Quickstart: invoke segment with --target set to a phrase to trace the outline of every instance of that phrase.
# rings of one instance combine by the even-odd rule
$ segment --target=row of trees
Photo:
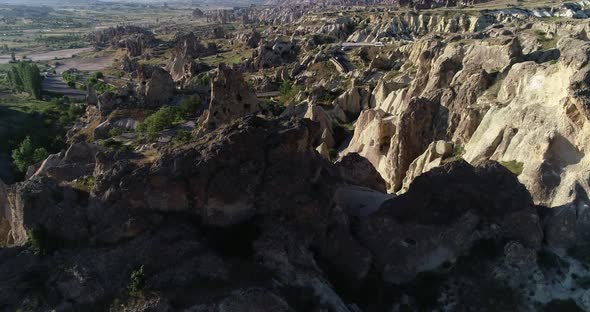
[[[43,78],[37,65],[30,62],[19,62],[14,65],[8,73],[8,79],[11,86],[14,90],[22,92],[27,92],[36,99],[41,99],[41,94],[42,82]]]

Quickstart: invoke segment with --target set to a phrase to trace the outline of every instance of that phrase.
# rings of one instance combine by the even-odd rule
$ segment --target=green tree
[[[28,135],[21,143],[18,148],[12,151],[12,157],[15,165],[19,172],[25,172],[29,166],[41,161],[48,157],[48,151],[44,148],[35,148],[31,139]]]
[[[185,115],[186,116],[191,116],[195,115],[202,105],[202,102],[199,96],[188,96],[190,97],[186,97],[181,101],[180,106],[181,109]]]
[[[149,140],[155,140],[159,132],[165,129],[171,128],[173,126],[183,121],[183,115],[182,111],[178,108],[166,107],[162,107],[160,110],[149,116],[140,124],[137,129],[138,131],[146,134]]]
[[[36,65],[29,62],[17,62],[11,69],[8,76],[9,80],[13,89],[17,91],[26,92],[37,99],[41,98],[42,77],[39,69]]]

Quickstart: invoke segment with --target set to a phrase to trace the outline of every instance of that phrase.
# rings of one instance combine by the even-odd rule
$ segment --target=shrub
[[[518,162],[518,161],[513,160],[511,161],[500,161],[500,163],[514,174],[517,176],[519,176],[523,171],[524,164],[522,162]]]
[[[38,256],[43,256],[47,255],[57,248],[57,244],[49,238],[48,234],[46,229],[42,227],[38,227],[27,231],[27,236],[28,236],[26,244],[33,253]]]
[[[21,173],[26,171],[29,166],[39,162],[47,158],[48,154],[47,150],[43,147],[37,148],[33,145],[33,143],[31,139],[28,135],[20,144],[17,149],[12,151],[12,156],[14,164]]]
[[[147,117],[137,128],[140,133],[145,133],[149,140],[153,141],[156,137],[160,131],[171,127],[183,121],[182,115],[182,111],[178,108],[164,107],[155,113]]]
[[[180,108],[186,117],[187,116],[194,116],[202,106],[202,102],[200,98],[201,97],[194,95],[196,96],[192,96],[186,97],[182,100],[180,104]]]
[[[288,104],[294,101],[297,95],[302,89],[301,87],[297,86],[293,86],[291,82],[286,80],[281,84],[279,91],[279,100],[285,104]]]
[[[83,178],[77,179],[72,182],[72,188],[80,190],[85,192],[88,193],[94,188],[96,181],[95,183],[95,178],[92,176],[88,176]]]
[[[177,131],[176,135],[173,140],[176,145],[184,145],[190,142],[192,137],[192,135],[190,131],[184,129]]]
[[[144,266],[142,265],[131,273],[130,280],[129,284],[127,288],[130,296],[136,296],[140,295],[145,283],[145,279]]]
[[[210,84],[210,78],[208,74],[206,73],[202,74],[197,77],[197,84],[201,86],[209,86]]]
[[[266,100],[262,102],[261,101],[260,106],[262,113],[269,115],[278,116],[285,110],[285,106],[282,104],[278,102],[270,100]]]
[[[123,130],[121,128],[115,127],[109,130],[109,137],[114,137],[119,136],[123,134]]]

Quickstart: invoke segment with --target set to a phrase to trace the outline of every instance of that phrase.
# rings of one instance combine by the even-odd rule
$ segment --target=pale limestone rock
[[[334,143],[332,126],[332,122],[328,114],[324,110],[321,106],[312,104],[307,106],[308,107],[304,117],[313,121],[319,123],[320,127],[321,135],[320,142],[317,142],[318,145],[325,142],[328,148],[333,148],[335,143]]]
[[[211,130],[215,129],[237,118],[258,112],[260,108],[258,99],[255,94],[244,80],[242,74],[221,63],[211,85],[211,98],[207,114],[204,114],[200,123],[203,125],[204,129]]]
[[[428,147],[425,152],[414,160],[407,171],[403,181],[402,192],[405,192],[409,187],[412,181],[418,176],[432,169],[441,165],[444,159],[452,155],[453,151],[453,143],[451,142],[441,140],[431,143]]]
[[[317,152],[324,158],[329,160],[330,158],[329,148],[325,142],[322,142],[316,149]]]

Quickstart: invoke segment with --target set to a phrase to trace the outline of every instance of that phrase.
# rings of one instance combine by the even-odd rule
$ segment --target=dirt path
[[[92,51],[92,48],[81,48],[77,49],[68,49],[53,51],[38,53],[27,54],[27,59],[35,61],[48,61],[56,59],[62,59],[71,58],[76,55],[81,53],[86,52]],[[0,64],[8,64],[11,59],[11,55],[0,55]],[[16,58],[20,60],[24,54],[17,54]]]
[[[55,70],[60,74],[69,69],[75,68],[81,71],[97,71],[102,70],[111,65],[114,59],[114,56],[101,56],[103,57],[85,58],[74,58],[60,61],[61,65],[57,66]]]

